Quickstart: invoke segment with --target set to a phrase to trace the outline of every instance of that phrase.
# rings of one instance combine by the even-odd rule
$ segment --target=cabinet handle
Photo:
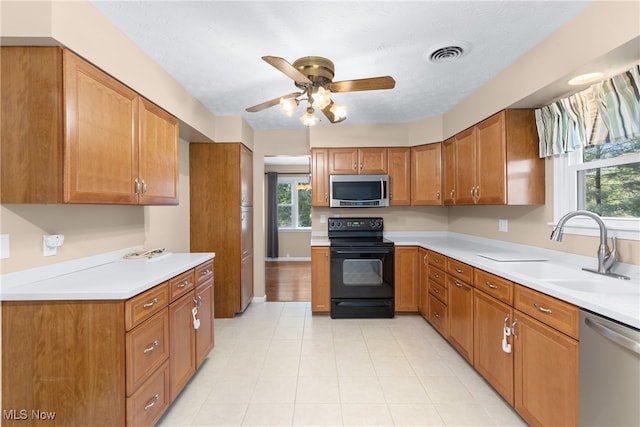
[[[145,348],[143,352],[144,354],[148,353],[152,351],[156,348],[158,347],[159,343],[156,339],[151,345],[150,347]]]
[[[146,411],[153,407],[159,400],[159,394],[155,394],[155,396],[151,399],[147,405],[145,405],[144,410]]]
[[[187,281],[186,279],[185,281],[177,285],[178,290],[179,289],[182,289],[186,287],[189,283],[188,279]]]
[[[439,190],[438,192],[437,190],[436,196],[437,200],[440,200],[441,195]]]
[[[518,321],[516,318],[512,324],[511,329],[512,334],[516,340],[517,338],[518,340],[518,336],[516,332],[516,328]]]
[[[470,191],[470,194],[472,198],[475,198],[475,187],[472,187]]]
[[[456,280],[454,280],[454,285],[458,287],[462,287],[462,285]]]
[[[491,289],[496,289],[499,287],[496,285],[494,285],[487,281],[486,280],[485,285]]]
[[[439,294],[439,289],[435,288],[434,289],[434,293]]]
[[[534,306],[538,311],[549,314],[552,314],[552,310],[541,306],[536,303],[534,303]]]
[[[452,199],[454,198],[455,190],[451,190],[450,194],[450,198]]]
[[[463,270],[459,269],[460,268],[455,267],[455,271],[459,273],[463,273]]]
[[[507,323],[510,317],[510,313],[509,315],[508,313],[503,321],[503,328],[506,329],[507,327]]]
[[[424,258],[423,256],[423,261],[424,265],[427,265],[428,263],[428,258],[427,260],[428,254],[425,254]]]
[[[145,181],[143,179],[142,181],[142,195],[144,196],[146,194],[147,190],[147,185]]]
[[[135,194],[140,194],[140,183],[138,179],[136,179],[138,178],[134,179],[135,189]]]
[[[479,186],[477,186],[475,191],[476,193],[476,198],[479,199]]]
[[[211,270],[207,269],[201,272],[202,277],[203,276],[209,275],[211,272]]]
[[[436,278],[440,278],[439,274],[438,273],[434,273],[434,277]]]
[[[158,303],[158,299],[156,298],[153,299],[153,300],[143,305],[143,308],[149,308],[153,306]]]

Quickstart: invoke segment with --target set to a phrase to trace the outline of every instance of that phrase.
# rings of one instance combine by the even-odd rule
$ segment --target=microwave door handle
[[[381,178],[380,180],[381,192],[382,193],[380,193],[382,197],[380,198],[384,199],[386,194],[385,193],[384,179]]]

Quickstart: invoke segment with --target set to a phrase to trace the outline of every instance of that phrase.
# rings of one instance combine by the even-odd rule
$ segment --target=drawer
[[[170,301],[172,301],[195,288],[195,274],[193,268],[169,280]]]
[[[429,295],[429,314],[428,318],[430,323],[446,338],[448,337],[448,325],[447,310],[446,306],[442,302],[432,295]]]
[[[429,268],[429,279],[434,281],[439,284],[443,286],[445,286],[446,275],[443,270],[441,270],[430,265]]]
[[[214,271],[213,270],[213,260],[211,260],[199,265],[195,268],[196,284],[199,285],[205,282],[210,278],[213,278]]]
[[[516,285],[514,296],[514,308],[576,339],[578,339],[579,333],[579,310],[576,306],[520,285]]]
[[[510,281],[503,278],[484,271],[483,270],[475,269],[474,274],[474,280],[475,288],[480,290],[509,305],[513,305],[513,292],[514,284]]]
[[[130,330],[144,320],[157,313],[168,305],[169,296],[168,283],[164,282],[130,299],[125,302],[125,324],[126,330]]]
[[[467,284],[470,285],[473,283],[474,273],[474,268],[471,266],[451,258],[447,258],[447,272],[452,275],[460,279]]]
[[[137,390],[144,381],[152,375],[154,371],[166,361],[169,356],[169,322],[168,309],[165,308],[163,311],[157,314],[126,334],[126,379],[127,395],[130,396]]]
[[[439,299],[443,304],[447,304],[448,300],[447,297],[447,290],[446,286],[444,286],[432,280],[429,280],[429,293]]]
[[[432,265],[437,266],[443,270],[443,271],[446,270],[446,258],[445,256],[433,251],[429,250],[428,251],[428,261],[429,265]]]
[[[159,419],[168,407],[170,403],[169,396],[169,363],[165,362],[132,396],[126,399],[127,426],[153,426]]]

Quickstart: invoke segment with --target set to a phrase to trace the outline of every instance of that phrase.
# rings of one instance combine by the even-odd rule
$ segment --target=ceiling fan
[[[306,111],[300,119],[304,125],[311,126],[320,121],[314,114],[316,108],[322,111],[331,123],[339,123],[346,119],[346,110],[344,106],[337,105],[330,97],[331,93],[351,92],[372,90],[391,89],[395,87],[395,80],[389,76],[385,76],[333,82],[334,72],[334,63],[329,59],[317,56],[310,56],[299,58],[291,64],[282,58],[274,56],[262,56],[263,60],[293,80],[300,91],[290,93],[253,106],[245,109],[249,112],[258,112],[276,105],[280,104],[285,114],[290,116],[299,103],[306,100],[308,104]]]

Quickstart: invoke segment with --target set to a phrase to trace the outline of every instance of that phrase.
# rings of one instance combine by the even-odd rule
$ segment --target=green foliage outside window
[[[307,178],[280,178],[278,184],[278,226],[281,228],[296,228],[311,227],[311,190],[308,185],[303,188],[297,188],[299,183],[306,184]]]

